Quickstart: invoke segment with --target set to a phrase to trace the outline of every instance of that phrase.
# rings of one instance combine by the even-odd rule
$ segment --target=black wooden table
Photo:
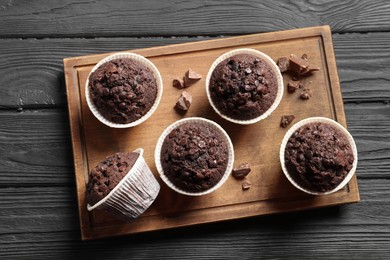
[[[237,1],[71,1],[30,1],[0,0],[0,259],[82,259],[126,259],[130,258],[145,259],[161,258],[172,259],[249,259],[253,258],[328,259],[390,259],[390,104],[390,1],[352,1]],[[337,63],[344,100],[348,126],[357,143],[359,154],[359,162],[357,172],[361,197],[361,203],[295,213],[253,218],[101,240],[82,242],[80,236],[73,163],[62,58],[91,54],[210,39],[221,37],[299,28],[327,24],[332,28]]]

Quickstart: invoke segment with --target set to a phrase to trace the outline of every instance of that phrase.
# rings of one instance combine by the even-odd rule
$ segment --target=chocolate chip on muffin
[[[341,183],[352,168],[354,158],[351,146],[346,136],[340,131],[330,124],[318,123],[310,123],[302,126],[294,132],[287,142],[285,150],[285,159],[284,163],[289,174],[296,183],[308,190],[318,192],[324,192],[332,190]]]
[[[92,206],[109,194],[117,185],[127,174],[133,166],[140,154],[133,152],[130,153],[117,153],[113,155],[108,157],[103,161],[93,168],[91,170],[89,176],[89,180],[86,191],[87,203]]]
[[[248,120],[256,118],[262,115],[271,107],[275,100],[278,90],[278,84],[276,75],[271,66],[264,60],[250,54],[238,54],[224,60],[217,65],[211,75],[209,85],[210,97],[216,108],[220,113],[230,118],[240,120]]]
[[[200,192],[205,191],[215,186],[222,178],[226,171],[228,160],[228,147],[224,140],[216,130],[204,124],[189,123],[185,123],[172,130],[166,137],[162,144],[160,158],[161,156],[161,165],[165,176],[178,188],[188,192]]]
[[[109,121],[114,123],[125,124],[133,122],[144,116],[152,107],[157,97],[157,83],[153,73],[150,69],[139,62],[128,58],[114,59],[103,64],[89,75],[89,93],[92,101],[101,115]]]

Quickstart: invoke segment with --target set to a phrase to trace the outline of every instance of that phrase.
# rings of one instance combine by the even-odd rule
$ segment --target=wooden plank
[[[65,110],[26,111],[19,113],[15,111],[2,111],[0,114],[0,156],[1,160],[0,165],[0,186],[11,185],[51,185],[57,183],[57,185],[66,185],[73,184],[74,180],[72,175],[74,171],[72,164],[72,157],[68,118]]]
[[[390,23],[388,17],[390,6],[386,0],[377,1],[373,0],[352,2],[348,1],[314,2],[308,0],[300,1],[251,1],[237,2],[232,0],[224,1],[194,1],[190,3],[186,1],[127,1],[123,0],[110,3],[98,1],[88,1],[78,2],[71,0],[46,2],[42,0],[32,2],[27,0],[15,2],[11,0],[1,5],[0,28],[0,36],[5,37],[88,37],[136,36],[222,35],[245,34],[282,30],[329,24],[335,32],[355,32],[390,31]]]
[[[67,57],[131,49],[142,48],[209,39],[209,37],[196,37],[192,38],[185,37],[181,38],[108,38],[86,39],[46,39],[38,40],[0,39],[0,60],[4,61],[0,65],[0,74],[2,78],[0,85],[0,108],[15,109],[19,107],[29,108],[66,107],[66,101],[62,59]],[[390,65],[390,33],[371,33],[367,34],[336,34],[332,36],[335,47],[336,60],[343,94],[344,102],[368,102],[390,100],[390,88],[388,88],[390,77],[386,70]],[[366,54],[369,49],[371,54]]]
[[[127,49],[148,47],[204,39],[201,37],[196,39],[186,38],[145,38],[95,39],[53,39],[35,40],[29,39],[25,40],[5,39],[0,39],[0,73],[2,77],[0,84],[0,108],[16,108],[20,107],[37,108],[66,107],[66,96],[63,67],[63,58],[78,55],[83,55],[92,54],[98,52],[117,51]]]
[[[116,239],[81,242],[79,238],[75,191],[73,187],[19,188],[0,188],[0,208],[0,220],[2,224],[0,228],[0,259],[22,259],[32,255],[36,258],[43,259],[49,258],[61,259],[66,255],[70,257],[92,257],[96,255],[101,258],[122,259],[131,256],[138,259],[150,259],[158,252],[160,259],[193,259],[196,254],[199,258],[218,259],[239,255],[243,258],[254,258],[260,254],[265,258],[283,258],[286,254],[297,259],[316,259],[326,252],[326,259],[334,259],[347,258],[357,252],[372,255],[368,258],[387,259],[390,253],[386,246],[390,241],[390,215],[389,208],[382,205],[390,203],[389,179],[381,180],[360,179],[359,183],[362,201],[357,204],[294,213],[265,216],[179,229],[147,233]],[[20,203],[27,200],[30,203]]]
[[[20,113],[13,111],[0,111],[0,125],[0,186],[31,186],[74,185],[74,171],[72,150],[70,140],[70,130],[68,122],[68,113],[63,109],[47,109],[43,110],[26,110]],[[354,137],[358,147],[359,158],[358,171],[358,176],[362,178],[385,178],[390,170],[390,161],[386,158],[390,158],[390,138],[388,129],[390,129],[390,120],[389,105],[379,102],[362,104],[347,103],[345,107],[348,129]]]
[[[329,27],[315,27],[303,29],[239,37],[138,50],[134,51],[147,57],[159,68],[165,86],[161,103],[151,118],[140,126],[123,131],[107,128],[95,119],[86,105],[84,87],[90,68],[108,54],[70,58],[64,60],[69,110],[81,227],[83,239],[89,239],[212,222],[250,216],[354,202],[359,200],[356,178],[352,179],[347,188],[331,195],[311,198],[292,188],[281,172],[278,156],[280,147],[271,144],[278,144],[286,132],[279,127],[281,114],[292,113],[297,117],[297,121],[310,116],[322,116],[332,118],[345,125],[344,111]],[[156,141],[161,133],[168,125],[183,117],[174,112],[173,106],[180,91],[170,86],[173,78],[184,73],[183,68],[190,67],[202,75],[206,75],[212,62],[223,53],[236,48],[252,48],[260,50],[275,58],[292,53],[307,53],[313,63],[319,65],[322,71],[309,77],[318,97],[313,101],[297,103],[298,99],[292,95],[287,95],[276,111],[263,123],[242,127],[226,123],[204,104],[208,102],[204,89],[196,86],[189,90],[196,100],[185,117],[202,116],[215,121],[223,126],[233,140],[236,162],[250,161],[252,166],[252,182],[256,191],[243,193],[239,182],[230,179],[217,191],[193,202],[191,197],[179,196],[163,185],[159,196],[147,212],[136,220],[125,224],[116,221],[100,211],[86,212],[85,192],[90,166],[95,165],[109,154],[119,151],[130,151],[140,147],[145,149],[144,156],[152,171],[156,172],[153,155]],[[198,84],[204,86],[204,77]],[[270,147],[267,149],[259,149],[259,147]],[[154,129],[146,132],[142,129]],[[289,80],[286,74],[285,81]]]

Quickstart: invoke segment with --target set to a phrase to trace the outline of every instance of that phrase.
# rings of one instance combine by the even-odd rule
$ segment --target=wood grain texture
[[[51,110],[25,111],[21,113],[14,111],[0,111],[0,121],[5,123],[0,125],[0,187],[15,186],[42,186],[63,185],[74,186],[74,178],[73,158],[70,140],[70,132],[67,112],[63,109],[55,109]],[[348,129],[354,137],[357,144],[359,155],[359,160],[357,172],[359,178],[389,178],[390,166],[390,105],[383,103],[373,103],[361,104],[347,103],[345,106]]]
[[[389,57],[390,35],[389,2],[372,0],[318,1],[309,0],[255,1],[157,1],[77,1],[73,0],[55,1],[0,0],[0,224],[0,259],[154,259],[255,259],[260,257],[274,259],[390,259],[389,194],[390,159],[389,126],[390,118]],[[208,39],[204,36],[239,35],[317,25],[331,25],[348,126],[357,143],[359,152],[358,179],[362,201],[358,204],[297,213],[247,219],[91,242],[81,242],[74,184],[73,164],[66,104],[62,59],[66,57]],[[19,107],[25,108],[20,114],[14,110]],[[176,39],[170,36],[190,36]],[[143,36],[159,36],[149,38]]]
[[[47,187],[43,190],[39,188],[0,188],[1,202],[0,225],[0,258],[9,259],[21,259],[31,257],[42,259],[54,258],[59,259],[74,257],[78,258],[118,259],[128,257],[139,259],[149,259],[155,257],[157,252],[160,259],[194,259],[195,257],[203,259],[234,259],[237,255],[244,259],[252,259],[260,255],[265,258],[282,258],[287,257],[297,259],[357,259],[365,255],[369,259],[378,259],[389,252],[385,245],[390,243],[389,207],[383,207],[384,203],[390,203],[389,180],[375,180],[365,179],[360,181],[361,202],[357,204],[288,214],[252,218],[187,228],[148,233],[119,238],[87,242],[79,241],[77,213],[75,206],[75,190],[71,187],[55,188]],[[27,200],[31,203],[20,203]]]
[[[0,37],[100,37],[123,36],[220,35],[245,34],[306,27],[329,24],[335,32],[349,32],[390,31],[390,25],[388,17],[390,5],[386,0],[377,1],[373,0],[367,1],[350,0],[334,1],[330,4],[326,1],[312,1],[308,0],[292,1],[285,0],[281,1],[237,1],[233,0],[225,1],[210,0],[206,1],[187,1],[179,0],[161,1],[157,0],[149,1],[121,1],[109,2],[101,0],[94,0],[77,1],[73,0],[59,1],[23,1],[3,0],[0,9]]]
[[[146,57],[159,69],[164,87],[162,98],[156,110],[150,118],[139,126],[123,130],[105,127],[92,114],[86,103],[85,86],[91,68],[105,56],[95,55],[65,59],[64,65],[75,169],[76,182],[82,235],[82,239],[92,239],[157,230],[280,212],[294,211],[360,201],[356,177],[351,179],[347,188],[327,196],[319,196],[314,199],[298,191],[287,181],[280,167],[279,154],[279,144],[287,131],[280,126],[280,118],[287,113],[294,113],[297,122],[307,117],[320,116],[334,119],[345,125],[345,117],[330,30],[328,26],[321,26],[302,29],[235,37],[180,45],[175,45],[137,50],[137,53]],[[157,199],[146,212],[136,220],[126,224],[116,221],[100,211],[87,212],[85,194],[89,171],[105,157],[118,151],[131,151],[140,147],[144,149],[143,157],[153,173],[157,173],[154,154],[157,140],[166,127],[184,117],[174,111],[173,107],[177,100],[180,91],[172,87],[172,79],[185,73],[186,68],[191,68],[202,75],[207,75],[211,64],[221,55],[236,48],[251,48],[263,51],[275,60],[281,55],[307,52],[311,62],[319,66],[320,72],[310,75],[309,79],[316,98],[303,102],[296,96],[287,94],[283,87],[290,78],[287,74],[276,80],[283,86],[278,91],[278,96],[283,99],[273,113],[265,120],[256,124],[241,127],[223,120],[210,108],[204,87],[207,80],[205,76],[188,90],[196,101],[191,106],[185,117],[205,117],[221,125],[230,137],[234,148],[234,165],[240,162],[249,161],[253,172],[249,178],[253,185],[251,191],[243,193],[240,183],[229,177],[223,186],[211,194],[194,199],[179,195],[163,185]]]
[[[84,55],[158,46],[195,41],[213,39],[208,37],[182,38],[109,38],[87,39],[48,39],[36,40],[0,39],[0,73],[2,79],[0,83],[0,108],[15,109],[19,107],[36,108],[65,107],[66,103],[62,58]],[[390,76],[386,69],[390,67],[390,33],[370,33],[368,34],[337,34],[333,35],[336,58],[343,95],[345,102],[369,102],[390,100],[390,90],[389,86]]]

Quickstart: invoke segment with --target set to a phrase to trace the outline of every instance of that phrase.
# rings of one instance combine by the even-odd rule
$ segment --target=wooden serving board
[[[328,26],[317,27],[228,38],[144,49],[130,50],[149,58],[159,69],[163,79],[164,89],[161,102],[155,113],[144,123],[136,127],[128,129],[112,129],[99,122],[88,109],[84,93],[86,79],[92,67],[110,53],[96,55],[68,58],[64,62],[77,191],[82,239],[91,239],[178,227],[246,217],[356,202],[359,201],[359,195],[356,174],[345,188],[334,194],[325,196],[310,196],[300,191],[291,185],[282,173],[279,160],[279,147],[282,139],[288,128],[283,128],[279,126],[282,115],[292,114],[296,116],[295,122],[308,117],[319,116],[331,118],[346,126],[346,123],[330,30]],[[266,119],[256,124],[247,126],[235,125],[220,118],[212,109],[207,100],[204,80],[211,64],[220,54],[236,48],[252,48],[262,51],[275,60],[281,56],[287,56],[293,53],[298,55],[307,54],[311,63],[318,65],[321,69],[305,79],[306,86],[312,88],[313,96],[310,100],[299,100],[299,91],[292,94],[285,92],[279,107]],[[213,120],[222,126],[231,137],[235,150],[235,165],[248,161],[253,167],[247,179],[253,184],[249,190],[243,191],[241,187],[242,182],[230,177],[220,189],[208,195],[200,197],[187,197],[171,191],[159,178],[154,161],[154,152],[157,139],[165,128],[176,120],[194,116],[203,117]],[[151,169],[161,184],[161,192],[153,204],[140,218],[127,222],[121,222],[99,210],[88,212],[86,208],[85,192],[89,169],[109,155],[119,151],[132,151],[139,147],[145,148],[144,156]],[[181,92],[171,86],[173,78],[182,76],[189,67],[203,75],[203,79],[187,89],[193,96],[193,103],[189,111],[184,115],[178,114],[173,107]],[[284,75],[285,84],[289,78],[288,74]]]

